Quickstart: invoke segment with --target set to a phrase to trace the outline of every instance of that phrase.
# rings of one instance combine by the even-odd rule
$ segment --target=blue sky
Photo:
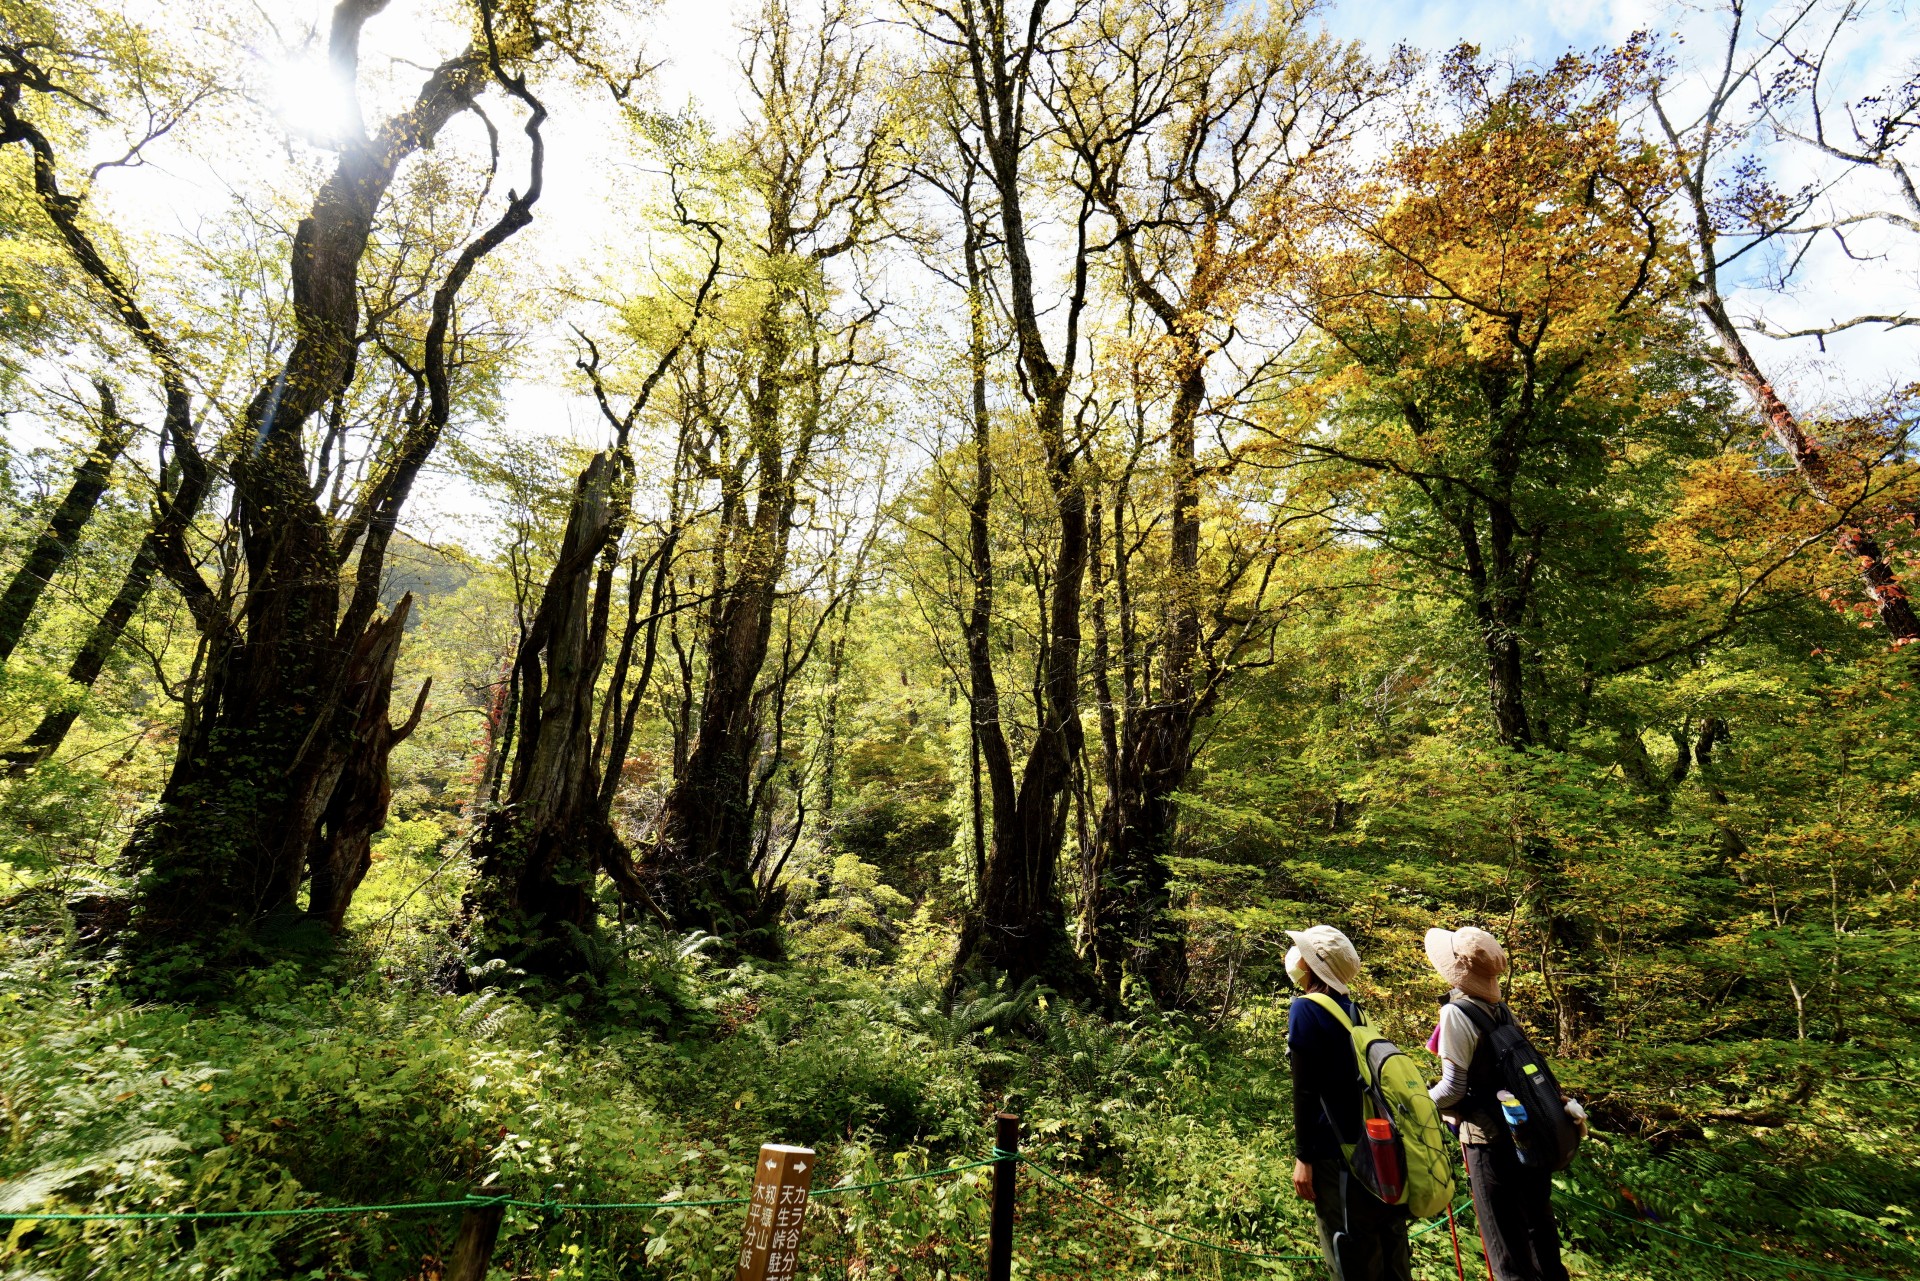
[[[1378,54],[1399,41],[1434,53],[1466,40],[1519,61],[1545,62],[1570,49],[1588,51],[1614,46],[1638,30],[1651,31],[1678,62],[1680,77],[1697,74],[1723,54],[1727,18],[1724,3],[1660,3],[1655,0],[1553,0],[1546,2],[1480,0],[1342,0],[1326,12],[1326,24],[1334,34],[1360,40]],[[1868,232],[1854,244],[1870,261],[1850,261],[1836,243],[1823,243],[1809,256],[1798,287],[1784,294],[1750,291],[1738,300],[1748,314],[1761,314],[1781,327],[1798,328],[1862,313],[1920,313],[1920,235]],[[1824,353],[1810,341],[1756,342],[1775,377],[1811,400],[1842,399],[1920,380],[1920,327],[1890,332],[1876,327],[1829,339]],[[1871,2],[1840,45],[1844,86],[1850,98],[1897,81],[1920,65],[1920,5],[1906,0]],[[1825,173],[1827,163],[1805,148],[1789,144],[1768,156],[1783,186]],[[1838,198],[1851,210],[1887,206],[1887,191],[1871,177],[1849,183]],[[1751,0],[1749,24],[1767,26],[1795,5]]]
[[[1378,50],[1402,41],[1418,48],[1439,51],[1465,39],[1481,45],[1487,52],[1508,52],[1525,59],[1550,57],[1568,47],[1588,47],[1617,41],[1641,26],[1659,24],[1663,6],[1602,1],[1594,3],[1489,3],[1484,0],[1436,0],[1430,4],[1388,0],[1366,3],[1351,1],[1335,5],[1327,15],[1327,27],[1338,35],[1359,39]]]

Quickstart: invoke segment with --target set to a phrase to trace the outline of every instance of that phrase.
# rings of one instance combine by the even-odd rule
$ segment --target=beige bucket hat
[[[1508,970],[1507,957],[1501,945],[1493,935],[1479,928],[1469,926],[1452,931],[1437,928],[1427,931],[1424,942],[1427,956],[1434,969],[1452,986],[1469,995],[1490,1002],[1500,1002],[1501,998],[1499,980]]]
[[[1287,931],[1302,962],[1335,991],[1344,995],[1360,971],[1360,961],[1356,949],[1344,933],[1329,925],[1315,925],[1303,931]]]

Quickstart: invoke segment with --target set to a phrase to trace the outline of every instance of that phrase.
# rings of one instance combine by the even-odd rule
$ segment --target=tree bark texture
[[[334,933],[339,934],[355,892],[371,866],[371,841],[385,826],[392,797],[388,766],[392,750],[413,732],[423,714],[432,683],[424,680],[408,718],[397,726],[388,721],[395,669],[412,600],[410,593],[402,597],[390,615],[366,629],[349,663],[341,712],[352,720],[352,739],[359,747],[345,763],[318,823],[314,847],[309,854],[310,881],[308,911],[325,922]]]
[[[539,105],[491,62],[496,76],[532,108],[533,178],[498,220],[465,248],[434,295],[424,357],[431,406],[404,433],[339,532],[314,495],[303,439],[303,424],[351,382],[360,339],[357,277],[376,213],[401,161],[430,144],[447,121],[470,103],[490,68],[488,55],[473,47],[433,71],[410,108],[391,118],[371,136],[349,140],[293,239],[291,268],[295,341],[282,369],[258,389],[244,416],[241,446],[232,469],[245,586],[234,616],[176,546],[160,563],[194,609],[207,649],[204,677],[162,799],[131,837],[125,857],[140,877],[131,927],[134,953],[176,953],[184,963],[250,957],[257,928],[273,918],[298,918],[297,893],[315,857],[329,857],[331,812],[346,832],[384,810],[383,781],[347,767],[362,755],[374,708],[382,719],[400,628],[375,620],[387,536],[448,412],[446,337],[454,297],[477,261],[530,221],[540,175]],[[346,1],[335,10],[331,54],[349,73],[356,64],[359,27],[378,7]],[[337,867],[322,874],[328,895],[318,914],[337,919],[348,877]],[[349,558],[355,558],[352,595],[342,606],[342,587]],[[353,837],[338,854],[351,868]]]
[[[73,552],[81,532],[109,484],[112,468],[132,437],[132,424],[119,415],[111,389],[104,382],[96,384],[100,396],[101,428],[99,439],[76,467],[70,487],[48,519],[47,524],[0,597],[0,665],[7,661],[24,635],[32,614],[48,583]]]
[[[474,843],[475,879],[464,908],[472,955],[503,960],[520,971],[563,982],[597,967],[589,942],[596,925],[594,878],[611,857],[624,864],[624,851],[601,802],[601,769],[595,748],[595,690],[606,656],[613,574],[606,552],[619,539],[627,496],[624,457],[596,454],[577,481],[562,546],[516,660],[519,701],[514,755],[504,803],[486,816]]]

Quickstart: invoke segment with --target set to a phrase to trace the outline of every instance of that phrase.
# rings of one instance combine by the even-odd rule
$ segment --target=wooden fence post
[[[801,1226],[809,1195],[815,1155],[811,1148],[769,1144],[761,1146],[747,1212],[747,1221],[737,1262],[736,1281],[786,1281],[796,1275]]]
[[[1015,1192],[1018,1161],[1004,1158],[994,1166],[987,1276],[987,1281],[1010,1281],[1012,1257]],[[1021,1120],[1018,1115],[1001,1112],[995,1115],[996,1128],[995,1141],[996,1155],[1018,1153]]]
[[[504,1213],[504,1205],[496,1203],[472,1205],[464,1212],[445,1281],[485,1281]],[[475,1198],[492,1197],[494,1193],[483,1190],[472,1193]]]

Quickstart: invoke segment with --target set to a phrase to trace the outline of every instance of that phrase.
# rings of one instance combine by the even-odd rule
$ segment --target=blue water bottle
[[[1529,1147],[1524,1127],[1528,1118],[1526,1107],[1508,1090],[1500,1090],[1495,1094],[1504,1119],[1517,1149],[1524,1150]]]

